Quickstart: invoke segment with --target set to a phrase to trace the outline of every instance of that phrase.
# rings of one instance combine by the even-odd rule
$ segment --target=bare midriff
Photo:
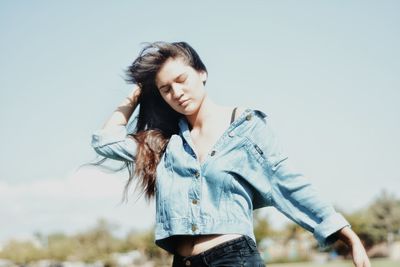
[[[210,235],[205,235],[191,236],[189,235],[175,236],[176,244],[176,250],[178,254],[184,257],[196,255],[217,245],[222,243],[242,236],[241,234],[214,234]]]

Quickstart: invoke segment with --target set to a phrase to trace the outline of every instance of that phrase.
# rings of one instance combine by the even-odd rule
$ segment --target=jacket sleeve
[[[109,158],[121,161],[134,161],[135,159],[137,148],[137,144],[134,138],[128,135],[127,126],[123,125],[117,125],[112,127],[104,129],[100,129],[93,132],[91,144],[94,149],[99,155]]]
[[[266,161],[267,171],[271,185],[271,204],[290,219],[305,229],[313,233],[320,247],[325,248],[333,243],[338,239],[331,235],[346,226],[351,227],[350,223],[340,213],[336,212],[332,205],[319,195],[315,188],[310,182],[309,178],[305,177],[300,173],[293,171],[290,166],[290,161],[283,151],[278,141],[270,124],[269,118],[264,119],[264,130],[262,136],[262,148]]]

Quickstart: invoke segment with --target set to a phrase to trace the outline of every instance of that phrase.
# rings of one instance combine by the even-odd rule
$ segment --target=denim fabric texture
[[[240,267],[265,267],[264,262],[253,239],[247,236],[241,236],[241,237],[230,240],[215,246],[194,256],[183,257],[178,255],[174,255],[172,265],[172,267],[185,267],[189,266],[196,267],[217,267],[221,266]]]
[[[188,122],[184,116],[179,121],[180,132],[171,136],[165,152],[157,167],[156,193],[155,244],[175,255],[174,245],[169,238],[174,235],[226,234],[230,233],[243,234],[255,240],[253,229],[253,210],[264,207],[273,206],[290,219],[313,234],[321,248],[325,247],[337,240],[328,237],[333,233],[350,224],[340,213],[336,212],[332,205],[321,197],[312,185],[310,179],[291,169],[290,159],[282,150],[271,126],[270,118],[263,111],[248,108],[232,122],[205,157],[201,164],[194,153]],[[107,130],[101,129],[94,132],[92,136],[92,146],[98,154],[115,160],[134,161],[137,147],[134,139],[126,137],[132,130],[130,126],[119,125]]]

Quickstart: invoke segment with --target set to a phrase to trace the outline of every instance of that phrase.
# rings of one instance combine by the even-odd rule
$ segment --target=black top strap
[[[232,123],[235,119],[235,115],[237,108],[238,107],[235,107],[232,112],[231,118],[231,122],[229,123]]]

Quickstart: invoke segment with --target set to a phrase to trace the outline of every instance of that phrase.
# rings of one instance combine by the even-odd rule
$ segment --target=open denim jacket
[[[168,237],[175,235],[191,235],[237,233],[249,236],[254,240],[253,225],[253,210],[272,205],[293,221],[312,233],[321,247],[326,247],[336,240],[330,235],[346,226],[350,226],[349,222],[316,192],[309,179],[291,169],[289,159],[282,151],[271,128],[268,116],[262,111],[248,108],[235,119],[214,145],[201,165],[194,152],[187,120],[184,116],[179,122],[180,133],[172,135],[157,168],[156,191],[156,215],[155,244],[169,252],[175,253],[174,245]],[[92,136],[92,146],[98,154],[115,160],[134,161],[137,147],[135,141],[127,136],[129,131],[127,126],[120,125],[108,130],[101,129],[94,132]]]

